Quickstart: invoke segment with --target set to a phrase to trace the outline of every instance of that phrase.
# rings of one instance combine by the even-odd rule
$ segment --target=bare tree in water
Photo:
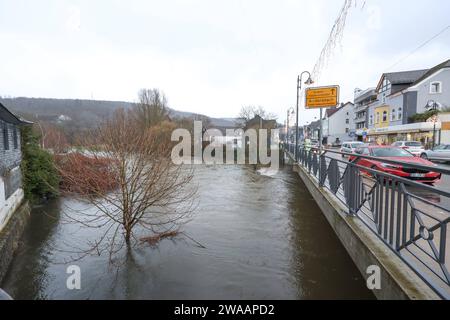
[[[89,243],[89,249],[83,253],[101,253],[108,249],[111,257],[125,246],[131,246],[143,239],[153,240],[176,234],[181,225],[189,221],[195,204],[196,187],[192,184],[193,172],[191,168],[173,164],[170,156],[173,144],[170,139],[175,123],[164,121],[145,129],[136,124],[135,111],[119,110],[107,121],[84,138],[82,151],[64,156],[57,161],[65,192],[82,200],[93,206],[96,210],[70,210],[68,216],[70,222],[75,222],[90,228],[97,228],[100,232],[98,238]],[[141,238],[149,233],[150,237]]]

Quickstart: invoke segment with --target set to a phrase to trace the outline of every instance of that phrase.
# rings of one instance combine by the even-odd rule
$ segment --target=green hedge
[[[21,128],[22,150],[22,161],[21,165],[23,178],[23,186],[26,198],[32,202],[37,202],[41,200],[58,196],[58,188],[60,179],[54,164],[53,157],[50,153],[40,147],[39,142],[39,138],[33,131],[31,126],[25,126]]]

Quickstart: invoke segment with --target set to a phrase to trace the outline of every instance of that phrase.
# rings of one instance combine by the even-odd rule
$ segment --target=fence
[[[307,149],[300,147],[298,154],[298,164],[302,167],[318,182],[319,186],[333,194],[346,209],[347,214],[361,220],[387,246],[413,270],[439,295],[445,299],[450,299],[450,284],[449,263],[450,255],[447,250],[450,240],[448,236],[450,216],[450,192],[443,190],[437,186],[417,182],[358,164],[361,159],[380,161],[380,158],[345,153],[329,150]],[[407,171],[425,173],[432,171],[440,173],[442,177],[450,174],[450,170],[439,166],[433,167],[383,159],[382,162],[395,166],[401,166]],[[285,149],[293,156],[295,151],[295,145],[286,145]],[[354,160],[350,161],[343,157],[354,156]]]

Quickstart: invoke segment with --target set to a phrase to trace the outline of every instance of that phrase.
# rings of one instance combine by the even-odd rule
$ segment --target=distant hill
[[[0,98],[0,102],[11,111],[32,121],[40,120],[50,122],[56,122],[61,124],[65,124],[78,128],[90,128],[94,126],[104,119],[108,117],[116,110],[120,108],[130,109],[134,104],[130,102],[116,101],[87,100],[75,99],[58,99],[17,97],[19,98]],[[216,127],[229,127],[231,128],[236,126],[236,119],[230,118],[209,118],[211,126]],[[170,109],[170,116],[176,118],[187,118],[206,117],[204,115]]]

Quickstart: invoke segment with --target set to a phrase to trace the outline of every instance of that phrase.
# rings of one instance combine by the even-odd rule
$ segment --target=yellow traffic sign
[[[308,88],[305,91],[305,108],[308,109],[320,108],[335,107],[339,102],[339,86],[328,86],[324,87],[320,87]]]

